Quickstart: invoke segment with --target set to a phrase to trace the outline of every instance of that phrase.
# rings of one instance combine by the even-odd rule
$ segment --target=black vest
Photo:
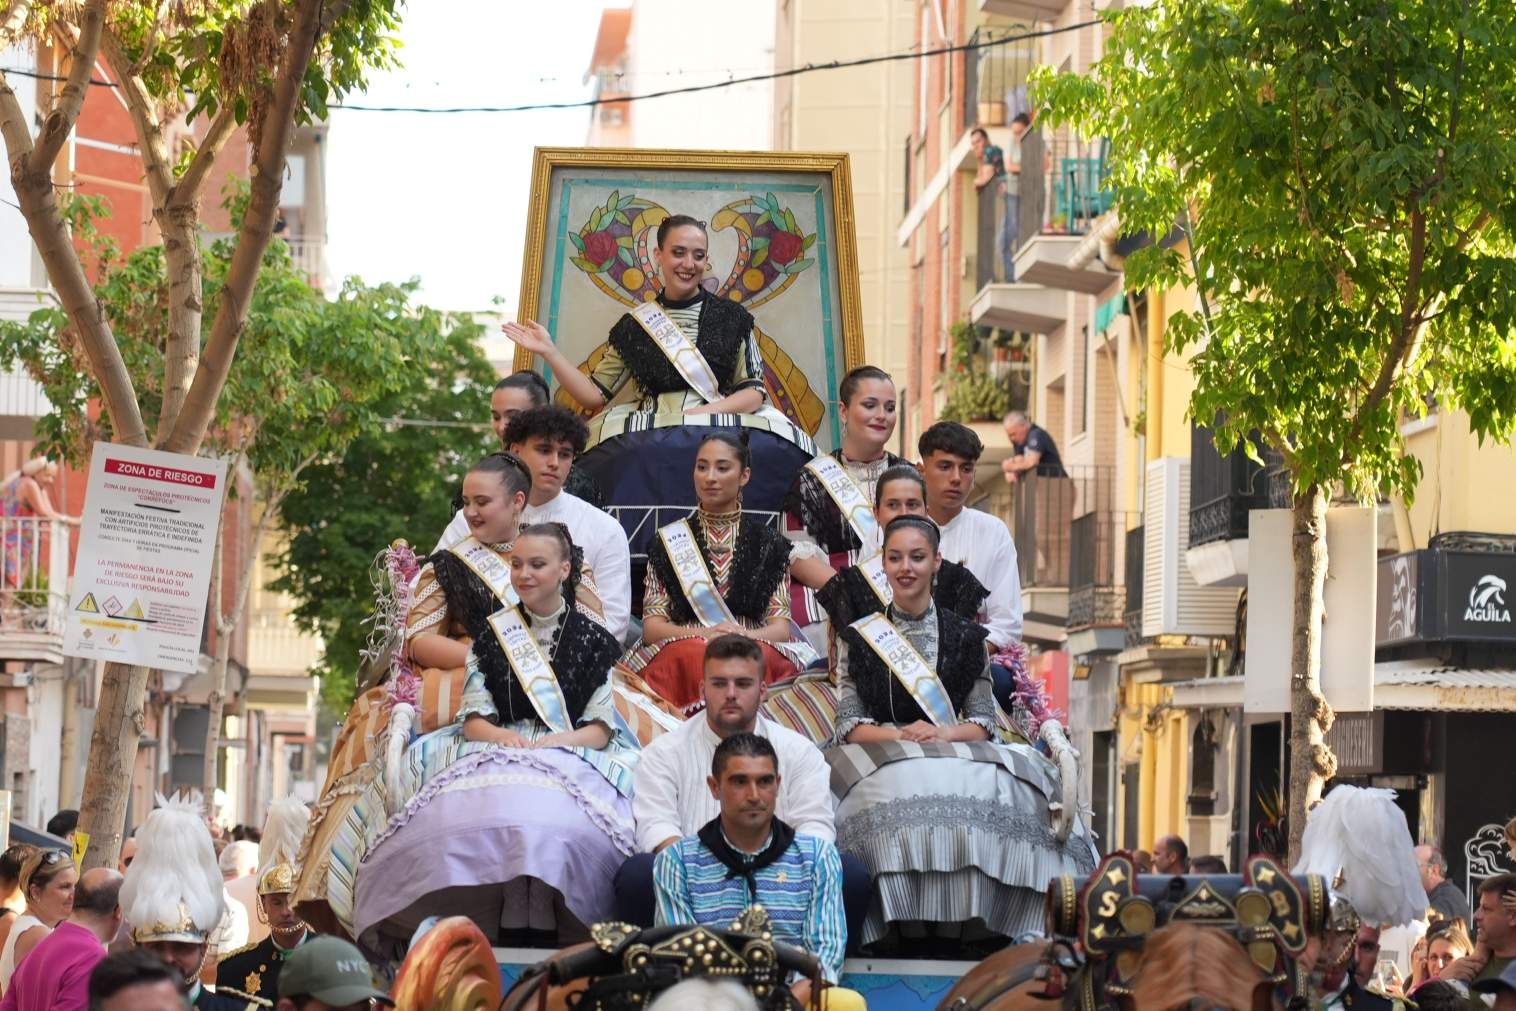
[[[797,518],[804,528],[828,555],[840,552],[859,550],[862,546],[860,539],[820,480],[808,469],[802,468],[786,494],[781,507],[782,511]],[[886,453],[886,467],[906,462],[900,457]],[[835,450],[829,455],[842,464],[842,450]]]
[[[566,703],[571,725],[577,726],[586,706],[596,690],[605,683],[609,670],[621,653],[620,643],[603,625],[579,612],[570,603],[563,627],[550,660]],[[492,628],[487,628],[475,639],[472,649],[503,724],[529,718],[541,723],[532,701],[522,688]]]
[[[731,393],[731,380],[754,325],[753,316],[743,307],[728,299],[712,296],[703,292],[698,296],[701,306],[696,347],[706,359],[717,382],[719,393],[724,396]],[[689,390],[689,384],[652,340],[641,324],[628,313],[623,315],[610,331],[608,342],[619,355],[642,390],[651,395]]]
[[[841,634],[848,647],[848,670],[866,714],[871,718],[882,723],[908,724],[928,717],[874,650],[855,629],[848,627]],[[973,685],[985,668],[987,657],[983,646],[988,633],[982,626],[938,607],[938,659],[936,673],[946,689],[955,713],[960,715]]]
[[[725,601],[733,616],[760,623],[768,610],[769,602],[788,571],[790,545],[778,532],[744,514],[740,518]],[[661,537],[653,536],[648,551],[648,562],[668,592],[670,618],[675,624],[688,625],[696,622],[695,612],[685,597],[677,575]],[[699,517],[692,513],[688,521],[696,543],[713,577],[714,573]]]
[[[487,631],[487,617],[507,605],[467,565],[450,550],[444,549],[427,558],[447,602],[449,618],[460,623],[470,638],[477,640]],[[568,606],[572,608],[577,596],[577,588],[583,573],[583,549],[575,543],[570,550],[570,576],[563,584],[562,591]],[[448,634],[448,629],[441,629],[442,634]]]
[[[841,629],[869,614],[882,612],[884,607],[859,565],[844,567],[816,593],[817,602],[824,608],[833,627]],[[949,611],[971,621],[977,621],[979,608],[990,593],[966,567],[945,559],[938,573],[932,599],[938,609]]]

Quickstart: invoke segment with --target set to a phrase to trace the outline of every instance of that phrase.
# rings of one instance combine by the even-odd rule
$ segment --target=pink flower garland
[[[1027,664],[1028,650],[1022,642],[1011,642],[992,657],[992,662],[1005,667],[1011,672],[1013,680],[1012,700],[1016,708],[1024,712],[1024,731],[1029,741],[1038,742],[1041,725],[1050,720],[1059,721],[1063,714],[1052,705],[1044,682],[1030,674]],[[1011,719],[1021,722],[1015,713],[1010,713]]]
[[[385,567],[389,577],[393,603],[392,618],[402,629],[406,622],[412,601],[412,584],[421,567],[413,549],[399,540],[386,551]],[[419,704],[422,682],[412,669],[405,655],[405,640],[403,635],[391,656],[391,668],[396,674],[388,682],[388,702],[391,706],[399,702],[415,706]]]

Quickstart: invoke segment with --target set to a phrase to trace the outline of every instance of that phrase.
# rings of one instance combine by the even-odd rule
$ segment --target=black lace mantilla
[[[861,541],[821,482],[809,469],[801,468],[786,495],[781,508],[786,514],[796,516],[804,528],[827,555],[847,551],[855,551],[861,548]],[[908,462],[894,454],[886,453],[886,467]],[[829,454],[840,463],[844,462],[839,448]]]
[[[606,628],[569,605],[551,662],[568,707],[571,724],[577,727],[586,706],[596,690],[605,682],[608,671],[621,653],[620,645]],[[472,648],[502,721],[507,724],[526,717],[541,722],[530,699],[521,687],[492,629],[486,629],[485,633],[477,637]]]
[[[719,392],[723,397],[735,391],[730,382],[753,328],[754,318],[745,308],[727,299],[710,296],[702,291],[699,297],[701,305],[696,346],[708,363],[718,383]],[[608,340],[612,348],[617,351],[644,394],[654,395],[687,390],[690,386],[665,355],[652,341],[640,323],[627,312],[611,329]]]
[[[762,622],[768,610],[769,602],[787,572],[790,546],[771,526],[761,523],[744,514],[740,519],[730,572],[729,589],[725,596],[727,606],[734,616],[754,622]],[[687,625],[696,622],[695,613],[686,598],[661,537],[654,537],[650,543],[648,561],[669,593],[670,620],[676,624]],[[689,524],[708,569],[712,568],[703,530],[696,513],[690,515]]]
[[[858,632],[848,626],[841,634],[848,647],[848,672],[852,677],[860,701],[869,717],[882,723],[895,722],[902,725],[929,719],[913,698]],[[974,622],[942,608],[938,608],[938,660],[936,672],[947,691],[955,713],[960,714],[975,682],[983,671],[986,661],[984,646],[988,631]]]
[[[855,565],[842,569],[816,593],[816,599],[825,610],[834,628],[843,628],[869,614],[882,612],[884,607],[860,567]],[[976,620],[982,603],[990,593],[966,567],[944,559],[938,574],[932,598],[939,610],[947,610],[971,621]]]

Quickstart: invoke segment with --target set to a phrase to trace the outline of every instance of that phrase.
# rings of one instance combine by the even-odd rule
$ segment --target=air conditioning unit
[[[1143,637],[1165,635],[1226,636],[1235,633],[1238,588],[1202,586],[1195,581],[1185,561],[1189,535],[1190,483],[1190,461],[1184,458],[1166,457],[1148,463],[1146,471],[1142,628]]]

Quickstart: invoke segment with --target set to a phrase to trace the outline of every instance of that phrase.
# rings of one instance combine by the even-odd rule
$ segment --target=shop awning
[[[1516,712],[1516,669],[1449,666],[1435,660],[1420,659],[1380,662],[1375,667],[1375,709],[1475,712]]]

